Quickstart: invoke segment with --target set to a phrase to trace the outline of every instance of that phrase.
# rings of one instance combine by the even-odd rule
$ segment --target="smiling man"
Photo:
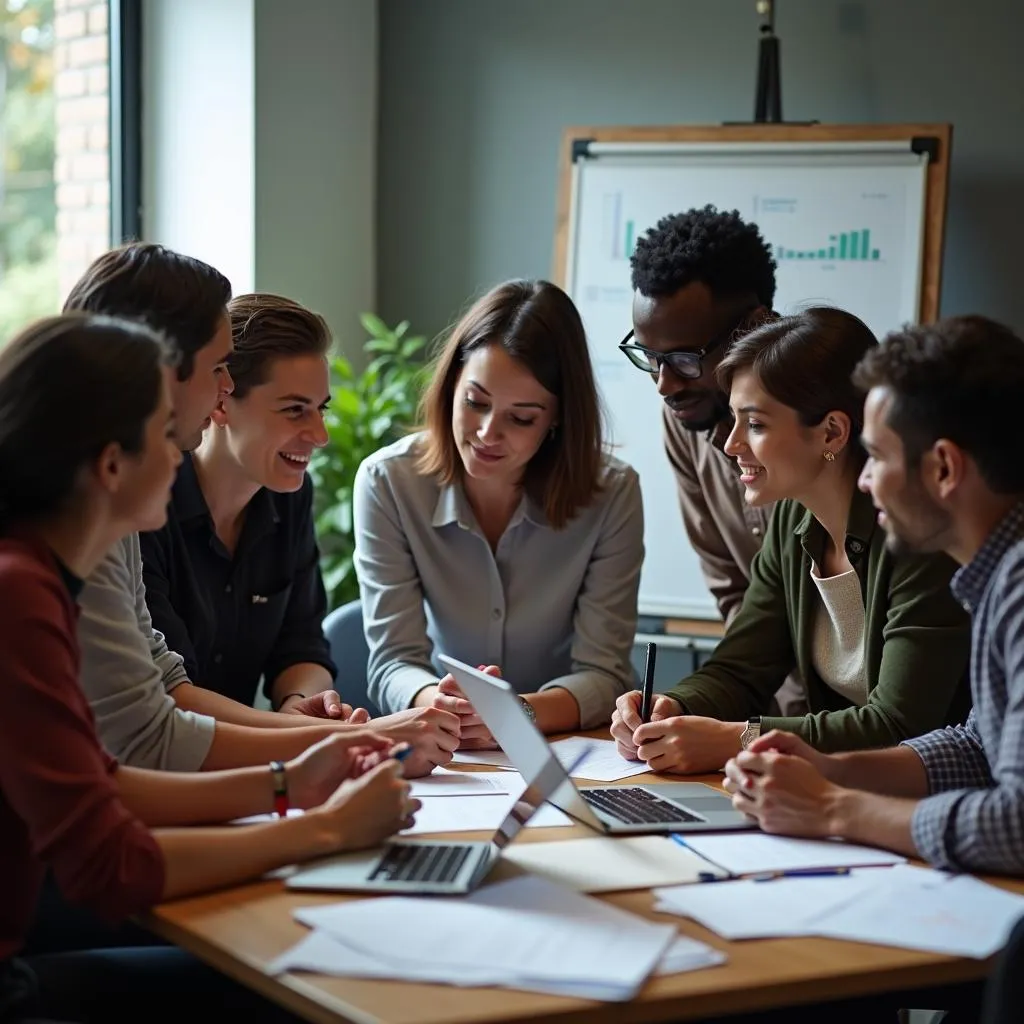
[[[862,437],[869,456],[859,484],[871,494],[893,550],[945,551],[962,566],[951,583],[954,595],[972,615],[971,679],[974,708],[965,724],[929,733],[892,749],[825,755],[790,734],[771,732],[727,764],[727,783],[737,808],[755,817],[765,831],[804,836],[834,836],[881,846],[927,860],[939,868],[1024,875],[1024,481],[1018,406],[1024,390],[1024,342],[1005,326],[975,315],[895,332],[860,364],[855,380],[868,391]]]
[[[733,459],[723,451],[732,423],[727,397],[716,383],[715,372],[734,337],[770,317],[775,294],[775,262],[756,225],[743,222],[738,214],[708,206],[665,217],[639,239],[632,257],[633,329],[619,347],[636,368],[651,375],[663,400],[663,443],[676,480],[684,527],[723,620],[729,624],[738,612],[751,578],[750,564],[763,543],[773,505],[752,506],[744,501],[745,489]],[[798,715],[807,711],[800,682],[794,676],[783,685],[776,697],[782,715]]]

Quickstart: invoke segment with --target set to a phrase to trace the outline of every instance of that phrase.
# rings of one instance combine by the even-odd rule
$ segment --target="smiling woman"
[[[437,655],[497,666],[523,696],[523,711],[548,732],[606,724],[617,697],[633,680],[629,657],[636,625],[636,598],[643,551],[642,509],[636,472],[605,453],[598,399],[582,322],[568,295],[547,281],[512,281],[490,290],[456,325],[438,355],[421,407],[423,429],[364,460],[355,480],[356,557],[370,657],[368,690],[380,707],[433,706],[460,715],[462,747],[493,747],[494,741],[449,677],[439,680]]]
[[[332,689],[335,670],[320,624],[327,609],[312,521],[312,484],[305,474],[311,453],[326,442],[322,413],[330,397],[326,356],[332,339],[323,318],[288,299],[267,293],[237,296],[228,305],[234,349],[226,363],[234,388],[218,402],[199,448],[186,458],[175,484],[167,527],[141,537],[147,601],[154,625],[183,657],[190,679],[250,706],[262,675],[267,695],[277,709]]]
[[[966,669],[969,646],[968,620],[948,590],[954,564],[944,555],[895,555],[887,545],[869,496],[858,491],[858,475],[866,459],[858,440],[863,420],[863,398],[851,379],[856,364],[878,343],[863,321],[840,309],[815,308],[769,322],[734,342],[716,371],[735,418],[724,450],[738,463],[748,505],[777,503],[742,606],[710,660],[656,702],[651,724],[640,724],[636,692],[620,697],[612,729],[623,755],[640,757],[655,769],[685,773],[718,770],[759,732],[777,728],[795,733],[820,750],[839,751],[890,745],[962,719],[970,702]],[[809,715],[767,718],[771,695],[795,667],[804,683]]]

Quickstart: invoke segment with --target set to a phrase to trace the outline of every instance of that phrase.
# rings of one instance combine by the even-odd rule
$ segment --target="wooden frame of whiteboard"
[[[930,137],[938,140],[938,152],[927,164],[923,254],[919,315],[920,322],[930,322],[938,318],[952,125],[936,124],[848,125],[819,125],[753,124],[710,126],[620,127],[568,127],[563,132],[560,159],[556,222],[553,280],[564,288],[566,281],[573,179],[573,143],[582,140],[604,143],[721,143],[840,142],[849,143],[909,140],[915,137]]]

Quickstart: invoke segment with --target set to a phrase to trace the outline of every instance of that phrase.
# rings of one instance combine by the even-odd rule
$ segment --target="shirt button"
[[[213,660],[215,664],[221,664],[223,660],[223,655],[220,653],[215,653]]]
[[[762,533],[761,527],[753,527],[751,532],[754,537],[760,537]]]
[[[225,592],[230,594],[232,591],[232,586],[229,582],[229,584],[227,584],[225,588]]]
[[[499,620],[502,616],[502,612],[500,608],[496,608],[492,610],[492,618],[495,620]]]
[[[861,541],[855,540],[851,540],[849,543],[849,550],[855,554],[858,554],[862,552],[864,546]]]

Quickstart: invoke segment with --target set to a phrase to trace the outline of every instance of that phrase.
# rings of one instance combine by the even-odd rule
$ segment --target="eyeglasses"
[[[683,379],[698,379],[703,373],[702,361],[710,353],[734,336],[737,326],[733,326],[718,336],[703,348],[696,350],[677,350],[664,353],[630,342],[634,335],[634,331],[630,331],[618,346],[634,366],[654,376],[659,374],[662,364],[667,364],[674,374]]]

